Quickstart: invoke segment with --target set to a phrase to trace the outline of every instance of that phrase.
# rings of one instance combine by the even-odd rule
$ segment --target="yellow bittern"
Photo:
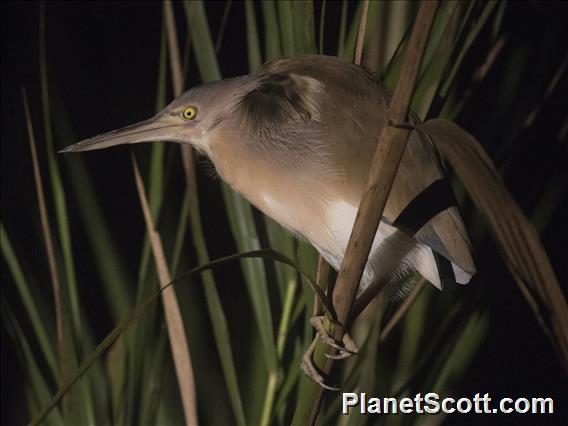
[[[341,264],[380,135],[386,119],[391,92],[370,73],[356,65],[328,56],[308,55],[268,62],[256,73],[202,85],[185,92],[154,117],[140,123],[85,140],[67,148],[62,152],[76,152],[158,140],[189,144],[210,158],[220,176],[259,209],[296,235],[306,238],[336,270]],[[440,290],[447,275],[465,285],[476,272],[466,231],[454,202],[435,148],[431,143],[412,132],[376,234],[360,286],[362,290],[376,279],[387,280],[396,287],[412,272],[416,271]]]

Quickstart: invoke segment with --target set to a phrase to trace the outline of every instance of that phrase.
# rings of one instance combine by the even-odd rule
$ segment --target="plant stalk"
[[[392,100],[388,113],[388,123],[396,123],[384,127],[380,136],[378,145],[369,174],[367,187],[363,195],[332,297],[333,306],[339,323],[333,327],[328,318],[328,329],[335,340],[341,341],[349,324],[347,323],[371,247],[375,235],[397,170],[403,155],[411,129],[394,126],[406,121],[410,106],[417,76],[430,32],[438,6],[438,1],[426,1],[421,3],[405,55],[405,61]],[[305,377],[300,393],[299,402],[292,424],[314,424],[318,414],[323,392],[323,388]],[[316,346],[313,362],[327,375],[330,371],[334,361],[324,358],[324,351],[328,351],[320,340]]]

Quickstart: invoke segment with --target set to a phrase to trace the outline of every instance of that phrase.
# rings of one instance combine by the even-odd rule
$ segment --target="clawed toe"
[[[338,355],[332,354],[325,354],[325,356],[331,359],[343,359],[358,354],[359,348],[348,334],[344,334],[342,343],[339,343],[328,333],[323,324],[323,316],[316,316],[311,318],[310,322],[323,342],[339,351]]]
[[[338,342],[328,333],[323,324],[323,320],[324,316],[313,316],[310,321],[316,331],[317,335],[304,354],[300,365],[305,374],[311,379],[325,389],[338,391],[340,389],[326,385],[323,377],[313,362],[313,356],[318,338],[319,338],[327,345],[337,350],[338,354],[324,354],[326,358],[337,360],[343,359],[357,354],[359,349],[353,340],[348,334],[344,334],[342,342]]]
[[[312,358],[315,348],[317,341],[317,336],[313,341],[310,346],[304,354],[300,365],[305,374],[312,380],[319,385],[327,390],[336,391],[340,389],[326,385],[323,376],[319,372],[314,363]]]

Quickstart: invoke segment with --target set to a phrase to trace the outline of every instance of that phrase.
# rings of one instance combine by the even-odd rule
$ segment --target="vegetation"
[[[318,258],[312,247],[296,240],[219,180],[210,180],[191,152],[163,142],[133,148],[136,176],[124,149],[62,158],[56,151],[79,140],[78,133],[86,137],[107,130],[94,124],[110,115],[116,128],[152,114],[149,105],[136,105],[126,75],[115,69],[116,82],[99,91],[104,107],[66,101],[79,60],[67,57],[63,68],[51,34],[56,23],[49,20],[62,5],[43,3],[25,9],[38,17],[37,87],[28,88],[28,116],[20,106],[18,139],[6,140],[3,102],[2,173],[2,322],[22,373],[24,404],[5,421],[26,423],[46,414],[42,424],[182,424],[189,419],[193,399],[200,424],[286,424],[315,409],[319,423],[366,424],[378,420],[358,415],[340,416],[339,397],[327,391],[320,406],[305,392],[312,384],[299,370],[300,358],[314,337],[311,325]],[[563,6],[474,1],[441,3],[435,17],[416,82],[412,107],[423,119],[442,118],[456,122],[481,142],[513,195],[542,238],[559,277],[565,277],[559,252],[560,206],[566,194],[566,176],[561,159],[566,149],[567,117],[560,115],[567,58],[561,35]],[[566,373],[565,328],[566,302],[547,259],[516,206],[501,187],[475,191],[462,170],[471,170],[478,160],[467,158],[462,168],[442,142],[437,146],[457,173],[452,182],[474,244],[480,273],[467,288],[455,286],[441,293],[427,285],[417,285],[403,302],[379,295],[362,313],[350,331],[362,348],[358,356],[335,364],[330,379],[345,391],[363,391],[376,396],[407,396],[424,390],[457,396],[466,386],[482,343],[503,327],[495,324],[495,309],[514,299],[526,321],[534,326],[553,365],[548,372]],[[156,6],[103,4],[106,19],[123,7],[136,17],[137,9],[153,7],[155,49],[139,50],[147,67],[156,70],[157,84],[145,88],[155,99],[154,111],[159,110],[184,86],[231,76],[245,61],[249,72],[257,69],[266,59],[318,52],[354,60],[358,32],[362,29],[362,62],[394,89],[403,65],[418,4],[408,2],[204,2],[165,3],[158,16]],[[173,309],[162,297],[174,288],[188,344],[169,338],[164,312]],[[177,376],[171,349],[189,353],[196,397],[188,395],[187,382]],[[93,58],[136,73],[120,56],[120,46],[136,46],[126,28],[113,34],[117,48],[111,59]],[[18,168],[5,162],[8,155],[31,146],[33,165],[18,159]],[[380,417],[381,424],[421,424],[422,417]],[[513,216],[529,234],[499,229]],[[493,238],[520,287],[515,287],[497,253]],[[222,48],[234,37],[247,47],[237,52]],[[484,193],[498,194],[492,210],[483,207]],[[469,136],[446,125],[460,143],[466,144]],[[3,21],[17,6],[3,6]],[[437,136],[437,120],[424,127]],[[522,341],[522,330],[504,330]],[[3,406],[17,400],[3,392]],[[503,235],[522,235],[510,244]],[[536,316],[520,301],[525,296]],[[518,22],[532,29],[524,35]],[[94,38],[81,45],[86,51]]]

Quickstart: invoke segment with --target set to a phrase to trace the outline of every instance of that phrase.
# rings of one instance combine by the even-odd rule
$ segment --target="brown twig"
[[[161,293],[164,307],[164,312],[171,349],[186,422],[187,425],[198,425],[194,377],[189,349],[183,321],[174,288],[170,287]],[[160,287],[165,287],[172,281],[159,234],[155,228],[146,196],[144,186],[135,158],[132,157],[136,185],[139,196],[159,279]]]
[[[499,38],[491,48],[488,53],[485,60],[475,71],[472,78],[474,82],[479,82],[483,81],[494,64],[503,48],[508,38],[504,35]]]
[[[229,14],[230,9],[232,4],[232,0],[227,0],[223,13],[221,20],[219,32],[217,38],[215,45],[215,50],[217,54],[220,51],[224,37],[224,34]]]
[[[166,23],[166,32],[168,44],[168,49],[174,89],[174,95],[177,96],[181,95],[183,88],[183,75],[182,75],[178,41],[172,2],[169,0],[164,0],[163,6],[164,8],[164,16]]]
[[[53,243],[47,211],[45,197],[36,148],[35,139],[28,102],[25,89],[22,94],[26,118],[26,122],[31,153],[40,217],[42,231],[45,242],[46,251],[53,291],[55,309],[56,327],[59,359],[62,363],[64,359],[64,338],[62,318],[62,302],[61,285],[59,277],[59,273],[55,257],[55,251]]]
[[[359,25],[357,36],[355,52],[354,59],[354,63],[358,65],[361,64],[363,48],[364,44],[365,36],[366,24],[368,15],[369,1],[365,0],[362,6],[361,19]]]
[[[316,276],[316,282],[318,287],[321,288],[322,292],[326,292],[329,275],[331,271],[331,267],[330,266],[321,255],[318,258],[318,262]],[[323,307],[320,298],[316,296],[314,299],[313,312],[313,316],[317,316],[323,314]]]
[[[162,292],[167,325],[181,396],[185,417],[187,424],[198,424],[195,387],[191,359],[183,322],[173,287],[172,291]],[[164,0],[164,16],[166,23],[166,30],[174,90],[176,97],[182,93],[183,81],[174,13],[171,0]],[[152,220],[149,210],[144,213],[148,229],[161,284],[162,285],[171,281],[169,270],[165,258],[159,235],[153,228]],[[138,190],[144,210],[144,191],[143,186],[136,163],[133,159]],[[184,154],[193,165],[193,153],[189,146],[182,146],[182,154],[188,147],[188,153]]]
[[[36,148],[35,139],[28,102],[25,90],[22,92],[23,99],[34,174],[42,231],[44,238],[53,292],[56,324],[57,346],[57,351],[59,364],[60,380],[65,381],[70,375],[75,366],[75,356],[72,349],[72,338],[71,325],[69,319],[69,302],[64,288],[61,283],[59,271],[57,264],[54,245],[47,210],[43,185]],[[64,417],[68,420],[73,417],[72,396],[66,394],[63,399],[63,409]]]
[[[371,247],[375,235],[397,170],[406,146],[410,133],[410,129],[388,125],[383,128],[368,178],[367,187],[362,198],[333,294],[333,305],[340,325],[333,326],[329,323],[330,332],[334,339],[341,342],[346,329],[347,323]],[[401,123],[406,122],[417,76],[438,5],[438,1],[426,1],[421,4],[407,48],[403,65],[388,113],[388,120],[392,123]],[[305,410],[305,404],[301,404],[295,415],[294,422],[306,424],[314,424],[324,390],[318,385],[305,382],[306,390],[301,398],[311,398],[312,404],[308,414]],[[322,344],[318,344],[313,361],[326,373],[330,372],[334,360],[325,360]]]
[[[402,158],[411,129],[386,125],[382,131],[369,175],[367,186],[362,198],[359,209],[338,277],[333,297],[333,302],[340,324],[345,325],[359,285],[373,240],[377,230],[399,164]],[[429,34],[438,4],[436,0],[421,3],[412,35],[407,48],[404,65],[396,87],[388,113],[388,121],[392,123],[401,123],[406,121],[414,89],[416,79]],[[340,340],[344,332],[343,327],[335,327],[334,337]]]
[[[171,0],[164,0],[164,10],[166,22],[166,26],[171,69],[174,88],[174,94],[176,97],[181,95],[183,90],[183,81],[178,40]],[[197,185],[196,183],[194,153],[190,145],[181,145],[182,159],[186,177],[186,182],[189,192],[188,197],[197,197]]]

